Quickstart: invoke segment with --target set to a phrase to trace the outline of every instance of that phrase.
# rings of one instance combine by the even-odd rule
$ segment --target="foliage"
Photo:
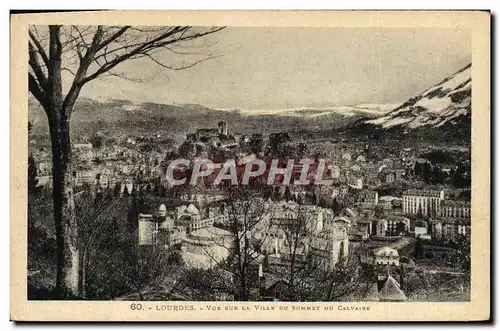
[[[92,135],[89,140],[89,141],[92,145],[92,147],[96,149],[100,149],[104,146],[106,139],[103,135],[102,135],[96,134],[98,135]]]
[[[43,299],[51,296],[54,285],[56,258],[56,241],[54,225],[51,215],[53,209],[51,195],[48,190],[42,190],[35,196],[31,196],[28,200],[28,228],[27,245],[28,257],[27,261],[28,265],[28,298],[33,299]]]
[[[37,177],[37,170],[35,160],[32,154],[31,153],[28,159],[28,194],[32,195],[36,193],[37,191],[38,180]]]

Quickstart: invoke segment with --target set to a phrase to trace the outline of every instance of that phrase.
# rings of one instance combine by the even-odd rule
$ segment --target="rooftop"
[[[390,275],[388,275],[387,279],[384,285],[380,291],[379,293],[379,297],[381,301],[406,301],[406,296],[402,290],[401,291],[400,286],[396,280]]]
[[[428,189],[420,190],[414,189],[410,189],[403,192],[403,195],[410,196],[415,196],[434,197],[440,197],[440,196],[443,191],[444,190],[436,190]]]

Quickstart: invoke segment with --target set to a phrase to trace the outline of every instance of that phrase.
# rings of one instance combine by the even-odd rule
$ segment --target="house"
[[[260,279],[260,297],[261,301],[281,301],[285,299],[289,289],[288,281],[283,277],[278,275],[270,274],[264,274]]]
[[[422,239],[426,239],[428,234],[428,227],[427,222],[421,220],[417,222],[416,222],[414,231],[415,233],[415,238],[417,238],[421,237]]]
[[[349,240],[352,241],[363,241],[368,239],[370,235],[370,224],[363,223],[363,224],[358,223],[355,227],[351,227],[348,232],[349,232]]]
[[[349,186],[355,189],[359,189],[359,190],[363,189],[363,178],[359,177],[355,177],[351,176],[349,179]]]
[[[378,205],[379,196],[377,191],[367,190],[362,190],[358,192],[358,197],[357,204],[362,208],[369,208]]]
[[[374,258],[375,256],[374,263],[376,265],[390,265],[399,266],[399,254],[397,250],[389,247],[387,246],[383,246],[385,247],[375,249],[373,250]]]
[[[379,202],[378,205],[382,207],[384,209],[389,210],[399,206],[400,207],[402,202],[402,198],[398,197],[390,196],[383,196],[379,198]]]
[[[410,230],[410,219],[400,216],[392,215],[388,215],[383,219],[379,220],[377,224],[377,236],[386,236],[388,235],[393,236],[398,236]]]
[[[81,143],[79,144],[74,144],[73,146],[74,152],[76,157],[82,160],[90,161],[93,158],[94,154],[92,148],[93,148],[92,144],[88,143]]]
[[[401,180],[404,174],[404,170],[398,169],[394,170],[384,165],[379,168],[380,173],[379,174],[379,175],[382,182],[387,184],[392,183],[396,181]]]
[[[340,176],[340,167],[337,165],[335,164],[327,166],[330,173],[331,178],[339,178]]]
[[[366,162],[366,157],[362,155],[360,155],[356,158],[356,162]]]
[[[388,229],[388,224],[387,220],[383,219],[382,219],[377,222],[376,231],[376,235],[379,237],[385,237],[387,233]]]
[[[352,160],[351,155],[350,153],[345,153],[342,155],[342,159],[346,161],[350,161]]]

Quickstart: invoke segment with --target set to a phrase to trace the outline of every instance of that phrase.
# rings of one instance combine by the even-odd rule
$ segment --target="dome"
[[[158,211],[157,211],[159,216],[166,216],[167,212],[167,209],[165,205],[163,204],[162,204],[158,207]]]
[[[187,209],[186,212],[191,214],[195,214],[197,215],[199,214],[199,210],[192,204],[190,204]]]
[[[159,226],[160,228],[165,229],[172,229],[174,226],[175,225],[173,219],[167,218],[166,219],[166,220],[162,222]]]

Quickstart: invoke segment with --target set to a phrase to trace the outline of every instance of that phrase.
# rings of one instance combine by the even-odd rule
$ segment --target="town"
[[[89,225],[105,233],[100,224],[108,222],[121,237],[117,239],[109,232],[117,247],[111,247],[111,242],[99,242],[89,236],[89,245],[124,250],[122,262],[133,265],[135,289],[115,284],[109,297],[126,300],[137,299],[292,301],[371,301],[394,302],[417,301],[469,301],[471,212],[470,203],[470,144],[441,145],[409,140],[350,135],[339,130],[335,136],[306,135],[302,132],[232,132],[230,123],[222,117],[215,128],[197,127],[174,143],[165,144],[166,134],[159,131],[141,135],[95,135],[83,137],[73,144],[73,175],[76,203],[91,202],[82,209],[97,209]],[[290,167],[291,182],[280,171],[253,178],[245,185],[231,187],[226,180],[214,180],[227,160],[234,160],[239,177],[244,166],[259,160],[278,160],[279,169]],[[213,159],[210,175],[198,179],[195,185],[172,185],[167,169],[180,158],[194,162],[198,159]],[[37,195],[42,195],[51,189],[51,148],[37,147],[30,149],[30,177]],[[328,185],[296,184],[316,176],[319,160],[326,160],[321,173]],[[89,294],[95,291],[99,277],[89,271],[86,280]],[[203,281],[197,286],[191,284],[175,285],[188,277]],[[302,175],[301,158],[311,160],[310,170]],[[147,281],[137,285],[141,272],[148,272]],[[181,168],[184,174],[194,172],[191,164]],[[169,289],[158,290],[158,283]]]

